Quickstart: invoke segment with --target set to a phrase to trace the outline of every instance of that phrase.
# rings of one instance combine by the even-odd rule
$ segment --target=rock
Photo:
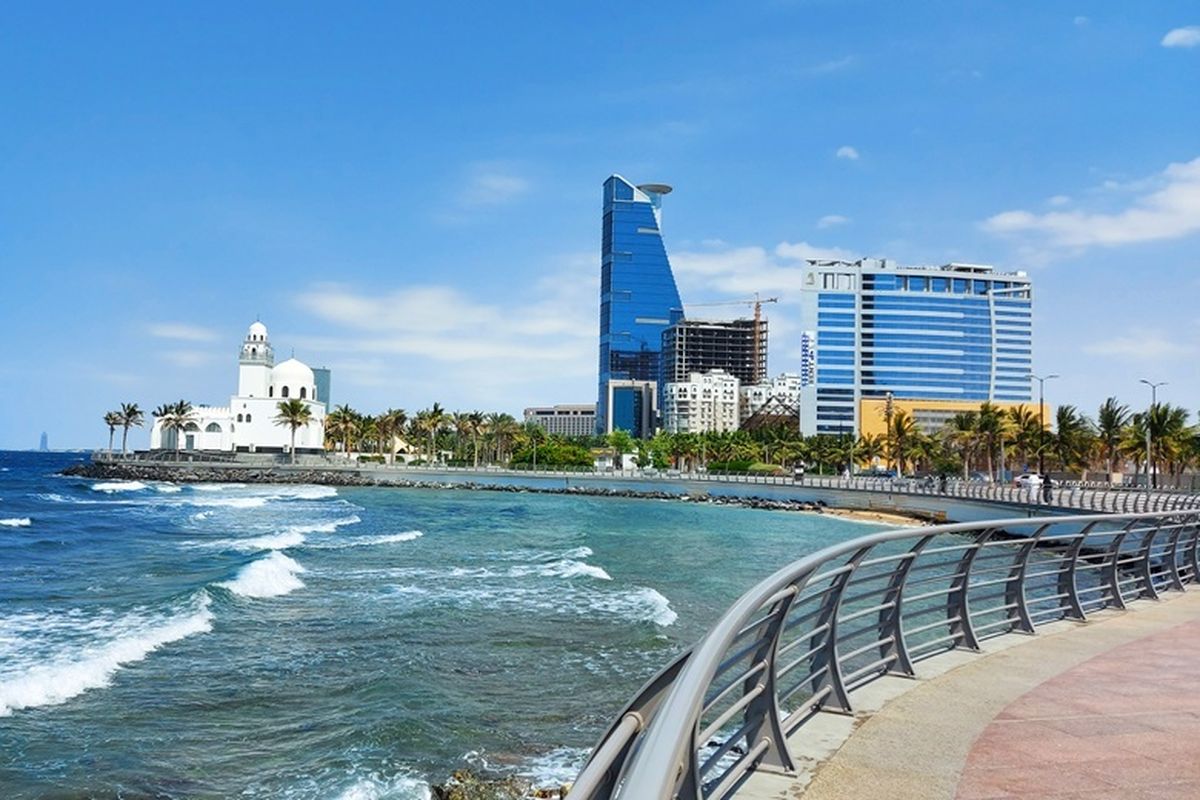
[[[528,780],[517,777],[495,777],[482,775],[466,770],[457,770],[445,784],[431,786],[431,792],[434,800],[522,800],[531,796],[532,786]]]

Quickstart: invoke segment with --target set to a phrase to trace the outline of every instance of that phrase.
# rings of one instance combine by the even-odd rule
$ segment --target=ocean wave
[[[521,577],[532,575],[568,578],[585,576],[603,580],[612,580],[611,576],[603,568],[572,559],[562,559],[558,561],[542,564],[519,566],[510,569],[509,574],[513,577]]]
[[[582,546],[567,551],[561,555],[563,559],[585,559],[594,555],[594,551],[590,547]]]
[[[269,496],[249,496],[247,497],[207,498],[189,498],[185,503],[198,507],[219,507],[241,509],[258,508],[266,505],[273,498]]]
[[[147,488],[147,484],[136,480],[132,481],[113,481],[96,483],[91,486],[91,490],[111,494],[121,492],[141,491]]]
[[[175,484],[167,483],[162,484],[156,484],[154,487],[157,492],[167,494],[172,494],[182,492],[182,487]]]
[[[661,627],[672,626],[678,617],[677,613],[671,608],[669,599],[653,588],[643,587],[630,593],[624,597],[624,601],[641,621],[651,622]]]
[[[32,523],[31,517],[23,517],[21,518],[12,518],[0,519],[0,526],[13,527],[29,527]]]
[[[212,543],[214,547],[218,547],[243,551],[276,550],[300,546],[305,542],[306,538],[303,533],[292,531],[286,531],[281,533],[261,536],[242,540],[224,540]]]
[[[588,748],[561,747],[544,754],[528,759],[516,769],[517,773],[532,780],[535,788],[556,789],[573,781],[586,762],[591,752]]]
[[[336,800],[430,800],[430,789],[424,782],[414,778],[403,776],[390,779],[375,775],[356,778],[336,796]]]
[[[251,598],[268,598],[284,595],[303,587],[304,583],[296,576],[306,571],[300,564],[277,550],[265,557],[244,565],[234,580],[215,584],[241,596]]]
[[[213,492],[224,491],[230,489],[245,488],[247,484],[237,483],[204,483],[200,484],[190,484],[186,487],[194,491]]]
[[[206,591],[200,590],[186,609],[169,616],[132,614],[115,620],[102,618],[100,626],[92,619],[77,627],[89,632],[100,630],[117,633],[111,639],[86,646],[77,652],[47,659],[40,656],[23,665],[18,663],[15,673],[0,673],[0,718],[25,708],[60,704],[86,691],[107,686],[120,667],[142,660],[160,647],[198,633],[210,632],[213,615],[209,607],[212,600]],[[8,667],[20,659],[5,658]]]
[[[339,549],[363,546],[374,546],[412,541],[423,536],[423,531],[413,530],[399,533],[324,540],[318,543],[308,543],[308,547],[314,549]]]
[[[358,524],[363,520],[357,515],[350,516],[323,523],[317,523],[293,525],[287,527],[288,532],[304,534],[309,533],[334,533],[340,527]]]

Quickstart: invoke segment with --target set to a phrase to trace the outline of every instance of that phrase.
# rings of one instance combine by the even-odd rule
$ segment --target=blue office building
[[[641,436],[652,436],[654,424],[644,424],[649,409],[644,401],[646,388],[654,395],[661,391],[661,351],[663,330],[683,317],[683,308],[660,232],[661,198],[672,190],[664,184],[635,185],[615,174],[604,182],[603,193],[599,359],[599,384],[596,425],[598,435],[620,428]],[[612,381],[621,382],[617,391],[609,391]],[[610,397],[622,399],[610,404]]]
[[[1031,401],[1032,333],[1032,286],[1024,272],[998,273],[990,266],[951,264],[939,267],[901,267],[885,260],[865,259],[856,262],[809,260],[802,277],[801,310],[806,327],[815,330],[815,380],[802,389],[801,429],[803,433],[854,434],[862,429],[862,401],[888,398],[975,402],[1022,403]]]

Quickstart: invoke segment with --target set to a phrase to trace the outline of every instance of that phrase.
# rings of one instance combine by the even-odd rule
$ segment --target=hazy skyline
[[[621,10],[511,4],[493,8],[446,4],[409,10],[380,5],[339,11],[294,3],[145,8],[7,9],[0,18],[0,170],[8,190],[0,199],[5,401],[0,448],[35,448],[44,429],[56,447],[103,446],[102,414],[126,400],[149,408],[179,398],[221,405],[234,390],[240,338],[257,315],[268,325],[277,354],[332,368],[334,401],[367,410],[428,407],[504,409],[595,400],[601,184],[610,173],[676,186],[664,204],[663,235],[685,303],[778,294],[783,302],[771,307],[770,372],[799,369],[798,264],[805,255],[886,257],[909,265],[967,261],[1031,273],[1035,281],[1035,367],[1063,377],[1047,386],[1049,403],[1076,402],[1089,414],[1108,393],[1140,407],[1149,399],[1140,377],[1169,381],[1159,399],[1199,409],[1200,273],[1200,15],[1192,3],[1050,3],[1015,8],[1003,2],[898,4],[770,1],[721,6],[667,3]]]

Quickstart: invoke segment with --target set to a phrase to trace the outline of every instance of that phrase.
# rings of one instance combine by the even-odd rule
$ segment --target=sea
[[[571,780],[599,735],[642,683],[698,638],[738,595],[781,565],[828,544],[870,531],[866,524],[820,515],[669,501],[470,491],[86,480],[58,475],[80,455],[0,452],[0,799],[252,798],[365,800],[429,798],[430,787],[461,767],[524,776],[543,786]]]

